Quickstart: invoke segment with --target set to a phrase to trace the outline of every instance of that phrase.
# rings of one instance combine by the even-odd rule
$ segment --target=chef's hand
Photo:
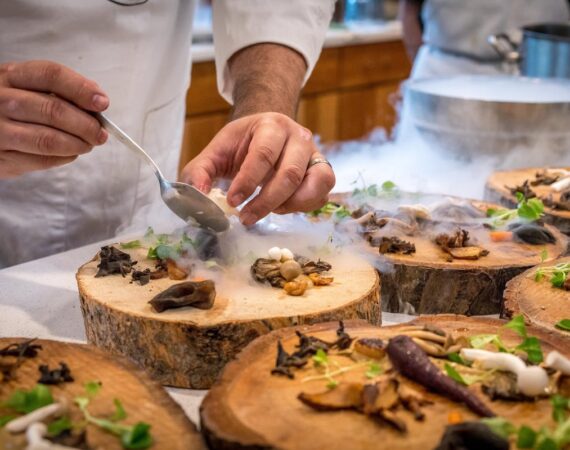
[[[241,222],[249,226],[273,211],[280,214],[298,211],[309,211],[321,207],[327,200],[327,196],[335,182],[334,172],[319,153],[312,139],[311,132],[294,121],[299,95],[307,69],[305,58],[291,48],[276,44],[262,43],[241,50],[232,56],[228,63],[230,75],[234,83],[232,121],[223,128],[203,151],[184,168],[181,178],[205,192],[209,191],[214,180],[218,178],[233,178],[228,194],[228,203],[232,206],[240,205],[261,185],[260,193],[244,206],[240,214]],[[322,162],[312,164],[315,159]]]
[[[273,211],[280,214],[296,211],[309,211],[319,208],[327,201],[327,197],[335,182],[334,173],[328,164],[318,163],[308,167],[311,160],[324,158],[319,153],[313,141],[311,132],[283,114],[275,113],[261,113],[240,118],[228,124],[219,132],[205,149],[185,167],[181,176],[183,181],[189,182],[205,193],[209,191],[213,181],[218,178],[234,178],[227,194],[228,203],[233,207],[242,203],[252,194],[258,186],[262,186],[260,193],[241,210],[240,219],[246,225],[251,225]]]
[[[108,135],[95,118],[85,111],[101,112],[109,106],[109,100],[102,90],[97,84],[66,67],[50,61],[29,61],[25,62],[0,64],[0,178],[11,178],[31,171],[47,169],[72,162],[80,155],[88,152],[96,145],[103,144],[107,139]]]

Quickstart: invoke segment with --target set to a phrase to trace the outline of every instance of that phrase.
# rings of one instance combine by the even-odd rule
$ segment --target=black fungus
[[[221,250],[217,233],[210,230],[201,229],[197,234],[194,243],[194,247],[196,252],[199,259],[203,261],[209,260],[221,257]]]
[[[399,253],[408,255],[416,252],[415,244],[402,240],[395,236],[389,237],[383,236],[379,243],[379,253],[383,254],[390,253]]]
[[[138,270],[134,270],[132,273],[132,280],[133,282],[137,282],[142,286],[143,286],[149,283],[151,278],[151,273],[149,268],[146,269],[142,271]]]
[[[543,226],[535,223],[516,223],[508,227],[513,233],[513,234],[516,239],[527,244],[535,245],[554,244],[556,239],[552,232],[547,229]]]
[[[209,309],[213,307],[216,295],[215,284],[211,279],[197,282],[193,281],[188,281],[176,284],[155,296],[149,303],[156,312],[162,312],[166,310],[188,306],[192,306],[199,309]]]
[[[493,432],[488,426],[480,422],[465,422],[447,426],[440,442],[434,450],[509,450],[509,441]]]
[[[337,347],[340,350],[344,350],[349,348],[353,342],[353,338],[348,335],[345,331],[343,321],[339,321],[339,327],[336,332],[338,337],[336,341],[333,345]]]
[[[277,375],[282,375],[291,379],[295,378],[291,368],[298,368],[302,367],[308,363],[308,357],[301,357],[295,353],[290,355],[285,351],[280,340],[277,345],[277,354],[275,366],[272,370],[270,374]]]
[[[38,351],[42,349],[42,346],[37,344],[33,344],[36,338],[19,343],[13,343],[8,345],[0,350],[0,356],[9,356],[30,358],[37,357]]]
[[[74,379],[69,368],[66,363],[60,361],[60,367],[55,369],[49,369],[49,366],[45,365],[39,365],[40,377],[37,383],[48,385],[56,385],[65,382],[73,382]]]
[[[95,277],[101,277],[113,274],[121,274],[123,277],[132,271],[134,266],[138,262],[132,261],[130,255],[112,246],[105,246],[101,248],[99,256],[101,261],[98,265],[98,271]]]

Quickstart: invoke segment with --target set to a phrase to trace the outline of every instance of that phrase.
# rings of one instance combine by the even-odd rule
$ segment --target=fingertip
[[[108,97],[103,94],[96,93],[92,98],[92,102],[91,100],[93,110],[99,112],[103,111],[107,109],[109,105],[109,101]]]
[[[103,128],[101,128],[98,134],[97,139],[97,144],[100,145],[101,145],[107,142],[109,135],[107,131]]]

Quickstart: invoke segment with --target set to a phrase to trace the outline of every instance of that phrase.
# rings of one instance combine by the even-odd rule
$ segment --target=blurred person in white
[[[158,185],[152,171],[106,133],[90,112],[108,111],[108,116],[145,148],[170,180],[176,178],[184,124],[185,94],[190,81],[192,22],[197,0],[13,0],[0,2],[0,268],[109,238],[129,226],[145,207],[160,201]],[[227,195],[232,207],[242,203],[261,185],[261,192],[241,210],[240,220],[249,226],[272,211],[279,213],[313,209],[323,204],[335,181],[332,170],[320,156],[309,131],[294,121],[299,93],[317,61],[334,8],[334,0],[214,0],[213,5],[213,27],[218,88],[223,97],[234,104],[230,121],[201,153],[182,170],[181,178],[207,193],[217,178],[233,179]]]
[[[488,35],[506,33],[515,42],[521,39],[521,27],[532,24],[552,22],[558,23],[567,21],[570,17],[568,0],[400,0],[399,17],[403,24],[404,42],[409,56],[413,64],[411,79],[469,74],[484,74],[493,75],[505,73],[506,66],[496,52],[487,41]]]

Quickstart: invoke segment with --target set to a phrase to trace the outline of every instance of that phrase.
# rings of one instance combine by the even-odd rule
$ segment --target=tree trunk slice
[[[60,360],[66,362],[70,368],[74,381],[49,387],[54,398],[65,398],[72,406],[74,397],[85,396],[84,383],[91,381],[101,381],[102,388],[89,405],[89,412],[98,417],[106,417],[112,414],[114,410],[113,399],[120,399],[128,416],[123,423],[130,425],[140,421],[150,424],[154,445],[149,449],[206,449],[201,436],[192,422],[187,418],[182,409],[166,392],[159,384],[149,378],[145,373],[123,358],[115,358],[89,345],[72,344],[46,340],[36,340],[43,347],[35,358],[25,359],[23,363],[17,370],[14,379],[0,384],[0,404],[8,398],[15,389],[29,389],[36,385],[39,378],[38,365],[46,364],[52,369],[59,367]],[[86,431],[89,448],[95,449],[116,450],[123,449],[119,438],[89,424]],[[0,448],[24,449],[25,439],[22,434],[13,435],[0,427]],[[83,422],[83,415],[76,405],[71,407],[71,422]],[[20,338],[0,338],[0,349],[11,343],[24,341]],[[0,416],[9,413],[0,406]]]
[[[125,355],[162,384],[179,387],[199,389],[208,389],[226,363],[255,338],[276,329],[293,325],[306,324],[342,319],[364,319],[373,324],[381,324],[381,310],[379,300],[379,277],[375,269],[363,260],[344,256],[328,261],[333,267],[330,273],[334,278],[333,285],[309,289],[300,297],[287,296],[283,290],[261,285],[251,280],[241,279],[234,283],[221,283],[212,309],[204,310],[188,307],[155,313],[147,302],[165,288],[180,282],[167,279],[152,280],[148,285],[129,284],[130,276],[123,278],[119,274],[95,279],[98,261],[93,260],[80,268],[77,276],[82,310],[88,341],[112,353]],[[129,252],[142,268],[154,266],[154,261],[146,260],[146,249],[123,250]]]
[[[377,257],[377,266],[382,276],[382,305],[384,310],[390,312],[420,314],[436,314],[447,313],[469,315],[480,315],[499,314],[502,309],[503,292],[507,281],[531,267],[541,262],[541,253],[546,248],[549,261],[564,255],[567,251],[568,239],[556,229],[549,227],[558,240],[555,244],[541,245],[532,245],[515,242],[491,242],[487,229],[460,225],[469,232],[472,241],[489,251],[488,255],[475,260],[456,260],[448,261],[448,256],[434,241],[434,236],[429,235],[409,236],[400,236],[404,240],[414,243],[416,247],[416,253],[410,255],[396,254],[379,254],[377,247],[369,247],[368,251]],[[490,208],[497,208],[498,205],[471,200],[472,205],[484,211]],[[336,201],[343,203],[343,196],[338,195]],[[439,200],[450,196],[440,196]]]
[[[520,185],[527,180],[534,180],[537,173],[545,168],[528,168],[509,171],[499,171],[492,174],[488,179],[485,186],[485,199],[502,205],[509,208],[514,208],[518,203],[515,196],[510,192],[508,188]],[[554,226],[565,234],[570,235],[570,211],[557,210],[551,208],[545,207],[544,221]],[[551,194],[556,201],[561,194],[553,191],[550,186],[540,185],[538,186],[533,186],[532,190],[536,193],[538,197],[545,197]]]
[[[570,332],[564,331],[554,327],[561,319],[570,319],[570,291],[553,287],[547,278],[537,282],[534,278],[537,266],[528,270],[508,282],[504,294],[504,310],[503,315],[508,318],[522,313],[526,322],[545,330],[549,333],[561,336],[570,341]],[[550,266],[560,263],[570,263],[569,257],[541,264],[538,267]]]
[[[275,363],[277,341],[281,340],[286,351],[293,352],[298,341],[292,328],[276,331],[253,342],[234,361],[227,365],[219,379],[204,399],[200,410],[202,431],[209,446],[215,450],[237,449],[346,450],[383,449],[398,450],[434,448],[438,443],[448,422],[448,413],[458,411],[465,421],[479,419],[463,405],[428,392],[419,385],[404,378],[404,383],[418,390],[435,404],[423,407],[426,417],[424,422],[415,422],[409,413],[398,413],[408,426],[408,433],[403,435],[356,412],[350,411],[318,412],[300,402],[297,397],[301,392],[316,393],[325,391],[326,380],[301,381],[302,377],[315,372],[310,366],[297,370],[294,380],[269,374]],[[527,423],[538,429],[541,425],[553,426],[549,399],[533,402],[516,402],[492,401],[480,391],[478,384],[471,388],[495,413],[516,424]],[[435,317],[421,317],[413,323],[431,323],[457,335],[495,333],[504,322],[495,319],[467,318],[461,316],[444,315]],[[345,322],[347,332],[354,337],[376,337],[384,339],[398,335],[398,330],[409,324],[378,328],[360,321]],[[568,347],[555,337],[529,326],[529,333],[541,339],[543,350],[547,352],[555,348],[568,356]],[[330,340],[334,339],[337,323],[295,328],[313,336]],[[337,377],[341,381],[367,382],[362,372],[352,371]],[[521,339],[506,328],[500,332],[507,343],[514,346]]]

